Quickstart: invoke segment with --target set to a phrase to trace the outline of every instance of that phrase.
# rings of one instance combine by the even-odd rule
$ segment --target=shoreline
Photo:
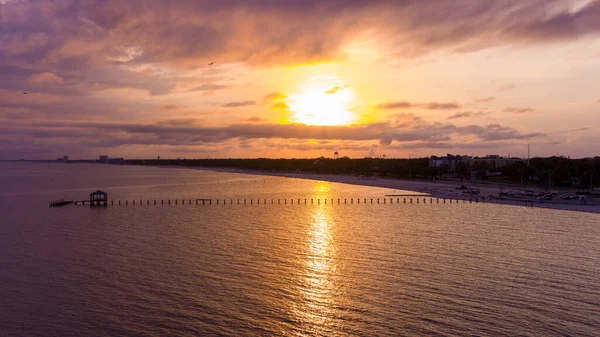
[[[550,201],[533,199],[509,199],[500,197],[498,193],[501,188],[508,189],[497,185],[487,185],[483,186],[465,182],[431,181],[360,177],[344,175],[313,174],[303,173],[288,173],[264,172],[240,169],[178,166],[162,166],[162,167],[185,168],[196,170],[203,170],[228,173],[233,173],[302,179],[363,186],[385,188],[416,193],[422,193],[433,198],[458,199],[479,197],[484,199],[477,202],[486,203],[548,209],[582,212],[600,214],[600,203],[592,199],[586,204],[582,204],[578,201],[562,201],[554,200]],[[461,190],[455,189],[461,185],[465,185],[469,190],[480,189],[480,194],[466,194]],[[518,189],[516,186],[511,188]]]

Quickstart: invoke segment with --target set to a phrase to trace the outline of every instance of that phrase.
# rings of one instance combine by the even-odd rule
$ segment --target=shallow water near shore
[[[79,164],[0,163],[0,330],[7,336],[125,335],[129,336],[266,335],[320,336],[429,335],[596,335],[600,327],[600,249],[600,215],[491,204],[303,204],[303,199],[382,198],[390,189],[296,179],[187,169]],[[47,202],[54,199],[82,200],[98,188],[109,193],[109,200],[261,199],[261,204],[207,205],[138,205],[98,207],[76,206],[49,208]],[[263,199],[301,199],[301,204],[264,204]]]

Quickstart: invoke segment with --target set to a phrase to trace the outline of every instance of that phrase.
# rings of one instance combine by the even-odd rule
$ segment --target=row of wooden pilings
[[[190,199],[174,200],[140,200],[116,200],[111,200],[109,205],[185,205],[187,200],[187,205],[192,205],[192,201],[195,201],[195,205],[210,205],[215,204],[228,205],[240,205],[269,204],[269,199]],[[477,203],[481,200],[485,200],[485,197],[465,198],[462,199],[458,198],[442,198],[425,197],[421,198],[355,198],[348,199],[337,198],[337,204],[392,204],[396,203],[411,204],[415,203],[418,204],[433,204],[458,203],[461,201],[464,203]],[[336,199],[310,199],[306,198],[290,199],[270,199],[270,204],[285,205],[318,204],[331,205],[336,204]]]

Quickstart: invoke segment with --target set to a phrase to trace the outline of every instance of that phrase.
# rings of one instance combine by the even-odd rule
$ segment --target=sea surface
[[[600,215],[492,204],[388,204],[350,204],[350,198],[381,198],[391,190],[308,180],[175,168],[74,164],[0,163],[0,336],[490,336],[600,336]],[[105,190],[116,205],[107,207],[71,206],[48,208],[48,201],[55,199],[84,200],[96,189]],[[194,205],[198,198],[213,198],[212,205]],[[335,204],[316,204],[316,198],[337,200]],[[214,203],[216,198],[228,200],[226,205]],[[128,205],[116,206],[117,200],[128,200]],[[247,204],[237,204],[237,199],[247,199]],[[165,205],[168,199],[179,204]]]

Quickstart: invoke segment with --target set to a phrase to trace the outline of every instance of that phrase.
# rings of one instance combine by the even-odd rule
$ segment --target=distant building
[[[432,156],[430,158],[429,167],[439,167],[447,164],[451,172],[455,171],[458,163],[462,162],[469,166],[475,166],[480,163],[486,163],[489,170],[496,170],[512,163],[524,161],[524,159],[512,157],[503,157],[499,155],[487,155],[484,157],[478,157],[455,155],[448,154],[444,157]]]
[[[458,163],[463,162],[468,165],[469,161],[473,158],[470,156],[466,156],[447,154],[446,156],[442,157],[435,156],[431,156],[429,162],[429,167],[439,167],[445,165],[447,165],[450,171],[454,172]]]
[[[99,161],[104,163],[108,162],[109,158],[109,156],[107,155],[103,155],[99,156]]]
[[[516,157],[504,157],[497,155],[487,155],[484,157],[475,157],[470,160],[470,166],[474,166],[479,163],[483,163],[487,164],[488,169],[493,170],[497,170],[509,164],[526,161],[524,159]]]
[[[64,155],[63,157],[63,161],[67,162],[69,160],[69,156],[68,155]]]

